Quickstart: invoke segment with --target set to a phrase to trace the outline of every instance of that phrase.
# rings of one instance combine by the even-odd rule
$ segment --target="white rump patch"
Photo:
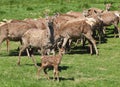
[[[86,22],[92,26],[96,23],[96,20],[93,18],[85,18],[88,20]]]
[[[119,17],[120,17],[120,13],[119,12],[115,12],[114,14]]]

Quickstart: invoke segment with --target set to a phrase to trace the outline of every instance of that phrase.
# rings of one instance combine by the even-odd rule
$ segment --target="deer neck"
[[[58,55],[57,59],[58,57],[57,61],[58,59],[58,63],[59,65],[62,59],[63,54],[62,56],[62,54],[58,54]]]

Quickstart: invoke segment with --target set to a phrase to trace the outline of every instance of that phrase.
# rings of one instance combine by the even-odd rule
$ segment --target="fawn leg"
[[[46,71],[47,68],[44,68],[44,73],[48,80],[50,79]]]
[[[38,68],[37,75],[37,79],[39,79],[40,73],[40,72],[43,68],[43,66],[42,66]]]

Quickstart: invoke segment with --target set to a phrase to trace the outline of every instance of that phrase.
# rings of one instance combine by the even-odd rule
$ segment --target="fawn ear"
[[[94,9],[94,13],[98,14],[99,13],[95,10]]]

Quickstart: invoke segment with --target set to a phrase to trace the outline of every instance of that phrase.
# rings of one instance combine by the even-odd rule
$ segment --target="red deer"
[[[95,41],[92,36],[93,31],[92,33],[92,27],[84,20],[75,20],[77,19],[68,21],[66,23],[65,22],[63,26],[61,26],[61,28],[57,30],[56,28],[55,34],[54,37],[55,35],[55,40],[61,37],[61,38],[65,38],[64,39],[62,46],[63,47],[65,47],[66,44],[69,39],[76,38],[80,38],[81,34],[82,34],[87,38],[90,43],[91,47],[90,45],[90,53],[93,54],[92,48],[92,44],[95,49],[97,55],[98,53],[98,52]]]
[[[96,12],[99,13],[103,12],[103,10],[96,8],[89,8],[88,10],[84,10],[83,13],[83,15],[87,17],[88,16],[92,15],[96,15],[95,11]]]
[[[0,26],[0,46],[4,40],[7,40],[8,43],[8,40],[19,41],[21,41],[21,38],[24,33],[28,30],[32,28],[40,28],[40,26],[43,30],[45,28],[45,24],[43,23],[45,23],[45,19],[38,19],[40,20],[35,20],[27,21],[29,20],[24,21],[20,20],[12,20],[11,22],[7,23],[3,24],[5,25]]]
[[[54,17],[54,23],[53,23],[53,26],[54,26],[54,32],[57,31],[61,28],[61,26],[63,26],[67,21],[74,19],[78,17],[75,17],[74,15],[69,15],[69,14],[58,14],[52,17]],[[60,40],[60,41],[62,41]],[[55,25],[55,26],[54,25]],[[60,42],[61,43],[61,42]],[[58,44],[57,45],[58,45]],[[58,46],[57,46],[58,47]]]
[[[119,39],[120,37],[120,32],[118,26],[119,21],[119,17],[116,12],[116,15],[115,13],[110,11],[106,12],[99,12],[95,10],[94,11],[90,10],[84,14],[86,14],[86,16],[90,16],[99,15],[103,22],[103,26],[107,26],[114,25],[115,31],[118,31],[119,35]],[[116,37],[116,34],[113,36]]]
[[[83,13],[71,11],[69,12],[65,13],[76,17],[77,18],[85,19],[85,15],[84,17]]]
[[[45,50],[51,47],[53,42],[54,42],[53,33],[52,35],[53,31],[52,28],[49,26],[53,26],[51,25],[52,23],[51,22],[47,20],[45,23],[45,27],[47,27],[45,29],[39,28],[38,29],[34,28],[30,29],[31,30],[26,31],[22,37],[22,45],[19,52],[18,65],[20,65],[21,54],[23,50],[30,46],[38,48],[40,51],[41,49],[41,53],[42,55],[46,53],[44,53],[45,51]],[[31,54],[34,63],[37,68],[37,66],[36,61],[33,56],[33,52],[32,55]]]
[[[101,43],[101,37],[102,37],[102,35],[100,35],[102,30],[102,22],[101,19],[99,17],[93,16],[92,17],[88,18],[84,16],[83,13],[80,13],[80,12],[73,12],[72,10],[71,12],[67,12],[67,14],[72,15],[78,17],[79,19],[83,19],[83,20],[89,21],[89,24],[93,27],[95,28],[93,30],[94,32],[98,31],[99,33],[98,34],[99,34],[99,43]],[[90,10],[96,10],[100,12],[103,10],[97,9],[97,8],[90,8]],[[93,18],[96,22],[93,23]],[[90,23],[92,23],[93,25],[90,24]],[[83,40],[82,37],[81,40]],[[92,21],[92,22],[90,22],[90,21]],[[92,20],[91,20],[92,19]]]
[[[105,11],[110,11],[110,9],[112,5],[112,3],[108,3],[106,4],[105,5]]]
[[[7,23],[5,24],[0,27],[0,46],[4,40],[8,39],[16,41],[20,41],[23,34],[29,29],[33,27],[33,26],[23,21],[15,21],[17,22],[13,22]]]
[[[8,23],[10,23],[12,20],[3,19],[1,23],[0,21],[0,27],[5,24]],[[9,52],[9,39],[6,40],[7,48],[7,52]]]
[[[47,77],[49,80],[49,77],[46,71],[46,70],[49,66],[53,66],[54,68],[54,72],[53,70],[54,75],[53,80],[54,78],[54,81],[57,76],[57,81],[59,81],[59,72],[58,68],[60,63],[62,59],[63,54],[65,53],[65,49],[64,48],[60,48],[62,49],[59,49],[59,54],[58,54],[54,56],[44,56],[46,55],[41,56],[41,67],[38,68],[37,74],[37,78],[39,78],[40,71],[43,69],[44,71],[44,73]]]

